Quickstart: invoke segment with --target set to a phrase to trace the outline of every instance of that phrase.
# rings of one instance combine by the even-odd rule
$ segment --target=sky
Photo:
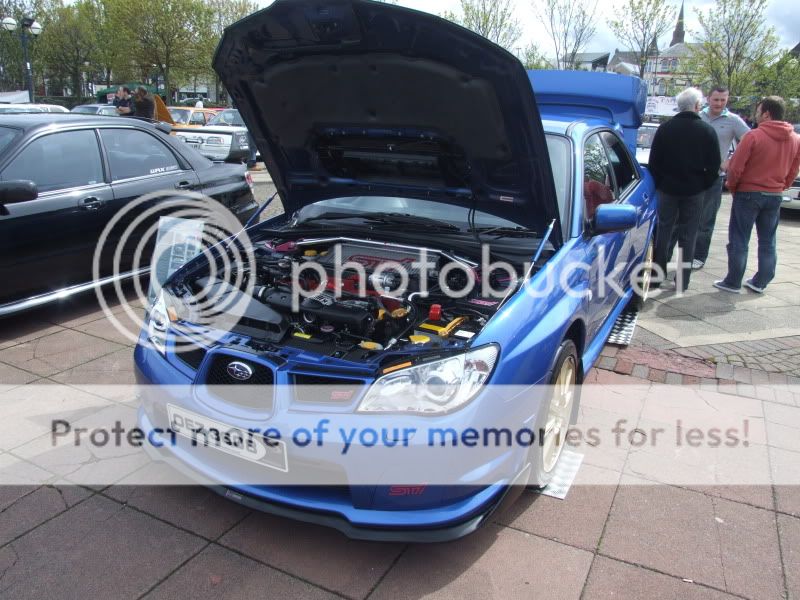
[[[770,0],[766,13],[767,23],[775,28],[782,48],[791,48],[800,42],[800,12],[797,8],[797,0]],[[534,11],[532,0],[511,0],[516,8],[515,14],[523,29],[523,34],[516,46],[524,47],[534,41],[544,55],[550,56],[555,54],[546,32]],[[614,2],[607,0],[598,0],[597,17],[597,33],[584,50],[588,52],[613,52],[615,48],[623,49],[609,29],[606,23],[614,14]],[[692,33],[701,30],[696,15],[696,9],[706,13],[714,4],[714,0],[685,0],[685,15],[686,41],[690,42],[696,40]],[[460,0],[399,0],[398,4],[415,9],[440,14],[446,11],[459,12]],[[659,44],[661,48],[668,46],[672,35],[672,26]],[[270,4],[272,0],[257,0],[259,5],[264,6]],[[674,1],[679,7],[679,0]]]

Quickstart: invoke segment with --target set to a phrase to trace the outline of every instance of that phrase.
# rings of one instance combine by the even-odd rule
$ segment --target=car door
[[[103,228],[113,194],[105,175],[96,133],[93,127],[45,134],[31,139],[3,164],[0,180],[30,180],[37,184],[39,195],[37,199],[6,206],[6,215],[0,215],[0,302],[6,302],[37,294],[58,290],[71,285],[92,281],[92,259],[99,232]]]
[[[618,282],[625,290],[629,286],[631,272],[638,262],[643,253],[649,231],[649,222],[645,217],[646,209],[650,199],[627,147],[621,139],[611,131],[601,133],[610,162],[615,184],[615,195],[617,202],[630,205],[635,207],[639,216],[638,224],[635,229],[621,233],[621,245],[618,260],[620,264],[624,264],[624,270],[620,269]]]
[[[184,191],[196,191],[201,186],[198,177],[187,161],[159,139],[157,133],[133,127],[106,127],[99,130],[103,148],[108,162],[115,207],[117,211],[145,196],[153,197],[132,212],[115,227],[109,240],[109,248],[118,241],[133,219],[158,202],[177,197]],[[116,271],[137,268],[134,262],[134,254],[140,241],[147,244],[143,257],[146,261],[149,257],[152,245],[147,229],[157,223],[157,215],[139,224],[133,232],[128,232],[128,239],[123,251],[121,265],[111,265],[111,253],[104,253],[104,268]]]
[[[596,211],[599,205],[617,203],[618,197],[612,166],[600,133],[589,135],[584,141],[583,154],[583,215],[585,234],[588,238],[586,246],[586,262],[589,272],[591,296],[587,299],[588,316],[587,339],[592,339],[602,326],[620,297],[619,290],[615,288],[621,277],[618,267],[620,254],[624,243],[624,233],[617,232],[592,235],[591,226]]]

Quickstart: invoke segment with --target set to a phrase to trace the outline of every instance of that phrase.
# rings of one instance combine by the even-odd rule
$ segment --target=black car
[[[150,193],[176,190],[197,192],[218,200],[244,224],[258,207],[253,195],[252,182],[244,166],[212,162],[173,136],[168,135],[168,127],[137,120],[66,114],[31,114],[27,115],[0,115],[0,299],[0,317],[129,276],[130,272],[111,272],[104,266],[99,280],[92,280],[92,264],[95,248],[101,233],[118,211],[133,200]],[[122,266],[134,264],[131,259]]]

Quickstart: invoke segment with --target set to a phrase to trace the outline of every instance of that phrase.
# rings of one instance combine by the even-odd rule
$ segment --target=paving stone
[[[617,363],[617,359],[606,356],[602,356],[597,363],[597,368],[607,370],[613,370]]]
[[[251,510],[224,498],[207,488],[189,484],[185,477],[161,464],[152,463],[122,480],[119,484],[110,487],[103,492],[113,498],[189,531],[210,539],[216,539],[231,528],[249,514]],[[148,484],[134,484],[138,481],[144,481]]]
[[[228,550],[212,544],[184,565],[144,598],[151,600],[163,599],[168,600],[206,598],[223,598],[227,600],[252,600],[258,598],[299,598],[312,600],[338,597],[316,587]]]
[[[615,357],[619,351],[619,347],[607,345],[603,347],[601,352],[601,356],[611,357]]]
[[[650,368],[648,376],[648,379],[656,383],[665,383],[666,377],[666,372],[662,370]]]
[[[635,365],[632,370],[631,375],[634,377],[642,379],[649,379],[649,368],[644,365]]]
[[[578,472],[576,479],[564,500],[558,499],[528,491],[505,512],[498,517],[498,522],[511,527],[551,539],[594,551],[600,539],[616,488],[619,474],[609,470],[599,468],[589,464],[583,464]]]
[[[628,360],[622,359],[618,359],[615,368],[615,372],[626,375],[630,375],[632,372],[634,366],[632,362]]]
[[[523,532],[491,525],[467,537],[450,543],[409,546],[394,567],[370,596],[370,600],[393,600],[400,597],[435,599],[464,598],[535,598],[544,593],[549,598],[579,598],[591,564],[591,553],[537,537]]]
[[[390,567],[403,548],[401,544],[378,543],[350,540],[337,531],[329,528],[289,520],[261,513],[253,513],[220,540],[221,544],[324,588],[355,598],[364,598]]]
[[[784,570],[786,577],[789,596],[789,600],[795,600],[800,599],[800,519],[778,514],[777,517],[778,529],[781,545],[784,564]]]
[[[668,385],[683,385],[683,377],[680,373],[668,372],[665,376],[665,383]]]
[[[723,363],[717,365],[715,375],[718,379],[733,380],[734,376],[734,368],[730,365]]]
[[[581,596],[582,600],[617,600],[623,598],[643,598],[685,600],[726,600],[736,598],[729,594],[639,567],[601,556],[597,556],[592,566],[585,590]]]
[[[0,569],[4,570],[3,595],[17,599],[36,598],[84,599],[89,598],[130,598],[139,596],[202,548],[207,542],[105,498],[94,496],[63,513],[18,539],[0,553]]]
[[[696,492],[665,486],[626,485],[624,478],[612,507],[600,549],[603,554],[645,566],[681,578],[686,578],[737,594],[754,598],[777,598],[782,590],[781,567],[774,513],[768,511],[707,496]]]
[[[62,512],[67,510],[76,503],[75,494],[79,494],[84,499],[93,493],[83,488],[72,487],[72,494],[66,495],[57,487],[44,486],[38,488],[4,508],[0,514],[0,545],[4,544]]]
[[[4,349],[16,345],[24,343],[62,331],[64,328],[60,326],[48,323],[44,323],[40,320],[36,318],[38,310],[18,316],[0,320],[0,349]]]
[[[732,377],[735,381],[743,383],[748,384],[752,383],[752,374],[751,369],[739,367],[734,368],[733,377]]]
[[[0,351],[0,361],[36,374],[42,376],[49,376],[122,349],[121,345],[71,330],[62,330],[55,333],[5,349]]]

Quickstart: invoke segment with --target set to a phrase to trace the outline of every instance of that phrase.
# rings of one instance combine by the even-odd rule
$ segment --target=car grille
[[[363,382],[346,379],[297,373],[293,375],[295,386],[295,401],[303,403],[315,403],[331,405],[347,405],[355,398],[357,393],[363,385]]]
[[[207,385],[274,385],[274,373],[270,368],[262,364],[227,355],[216,355],[213,359],[208,371],[206,382]],[[228,371],[228,365],[234,361],[243,363],[249,366],[253,372],[252,376],[248,379],[243,381],[232,376]]]
[[[194,370],[198,370],[207,352],[205,348],[193,345],[184,345],[186,346],[181,346],[180,351],[176,353],[176,356],[185,364]]]

